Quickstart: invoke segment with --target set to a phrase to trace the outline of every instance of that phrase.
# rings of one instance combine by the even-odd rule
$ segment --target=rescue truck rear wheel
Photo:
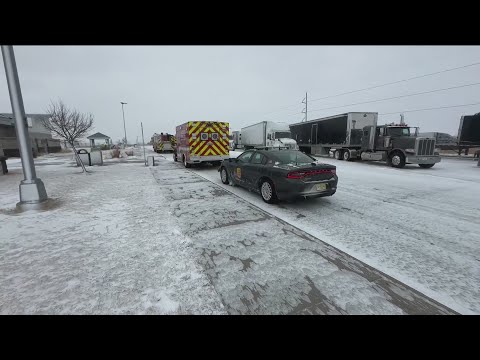
[[[191,166],[192,165],[188,163],[186,159],[185,155],[183,155],[183,161],[185,168],[190,168]]]

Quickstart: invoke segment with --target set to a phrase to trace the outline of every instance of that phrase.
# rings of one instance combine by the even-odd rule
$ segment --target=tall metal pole
[[[125,148],[127,145],[127,139],[126,130],[125,121],[124,110],[123,105],[128,103],[122,102],[121,101],[122,106],[122,110],[123,118],[124,125],[125,139]]]
[[[308,121],[308,94],[306,91],[306,98],[305,98],[306,100],[305,105],[306,103],[305,119],[305,121]]]
[[[302,100],[302,104],[303,103],[306,105],[304,110],[302,110],[302,113],[305,113],[305,117],[303,121],[302,119],[302,123],[304,121],[308,121],[308,94],[306,91],[306,94],[305,99]]]
[[[145,149],[144,136],[143,127],[143,123],[141,122],[142,138],[143,147],[144,157],[145,166],[147,166],[146,156]]]
[[[11,105],[16,124],[16,130],[21,159],[24,178],[19,185],[20,201],[19,206],[26,205],[26,208],[35,208],[36,205],[48,199],[44,184],[36,175],[32,152],[32,147],[26,123],[26,117],[24,107],[13,48],[12,46],[2,45],[2,53],[5,69],[9,91]]]

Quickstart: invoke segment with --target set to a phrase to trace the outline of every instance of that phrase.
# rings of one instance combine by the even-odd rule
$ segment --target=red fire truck
[[[175,141],[174,136],[170,134],[166,133],[167,134],[161,133],[160,135],[155,133],[152,137],[151,139],[153,148],[154,151],[158,153],[168,152],[172,152]]]
[[[188,168],[193,164],[198,164],[204,162],[209,162],[215,165],[220,165],[221,161],[229,158],[229,123],[225,122],[207,121],[193,121],[182,124],[176,127],[176,139],[177,143],[174,149],[174,160],[183,162],[184,166]]]

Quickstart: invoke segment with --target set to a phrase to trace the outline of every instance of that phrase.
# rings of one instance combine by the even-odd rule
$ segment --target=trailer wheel
[[[335,150],[334,155],[335,159],[338,160],[342,160],[342,151],[340,150]]]
[[[392,153],[389,158],[391,166],[397,168],[403,168],[405,165],[405,157],[402,152],[397,151],[393,153]]]
[[[434,166],[436,164],[432,163],[434,164],[420,164],[418,165],[422,168],[430,168]]]
[[[347,161],[351,161],[351,155],[349,150],[345,150],[343,153],[343,160]]]
[[[185,168],[190,168],[191,166],[192,165],[188,163],[186,159],[186,157],[187,156],[183,155],[183,161]]]
[[[220,172],[221,180],[223,184],[229,184],[229,180],[227,171],[225,167],[222,167]]]

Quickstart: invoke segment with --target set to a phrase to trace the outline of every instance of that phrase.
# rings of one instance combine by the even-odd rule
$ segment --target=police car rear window
[[[305,154],[301,152],[297,151],[279,151],[274,154],[271,155],[275,157],[275,161],[279,163],[279,164],[300,163],[310,163],[316,160]]]

